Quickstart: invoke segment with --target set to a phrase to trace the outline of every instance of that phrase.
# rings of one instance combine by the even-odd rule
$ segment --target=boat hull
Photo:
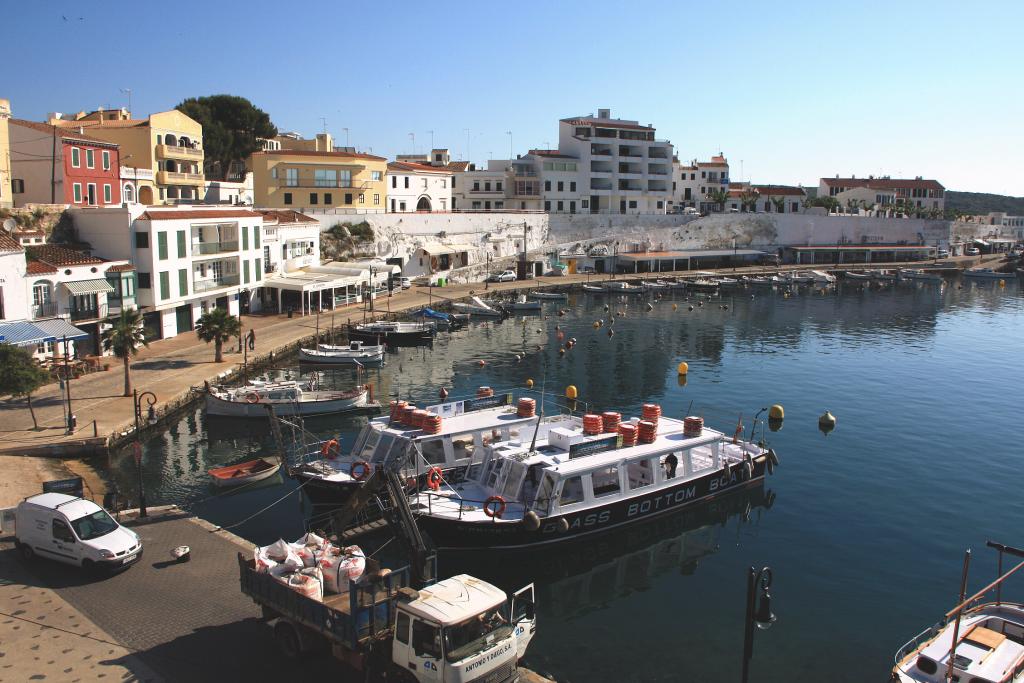
[[[354,365],[358,364],[367,365],[379,365],[383,362],[384,356],[383,352],[376,354],[366,354],[348,355],[336,354],[329,352],[318,352],[310,349],[300,348],[298,355],[300,362],[312,364],[327,365]]]
[[[753,461],[754,469],[750,479],[744,479],[740,468],[735,468],[729,478],[721,469],[648,494],[622,498],[605,505],[542,519],[538,529],[530,530],[520,521],[465,521],[453,518],[431,515],[424,500],[410,499],[421,528],[426,531],[439,549],[482,550],[498,548],[507,549],[519,549],[570,541],[658,516],[692,505],[704,503],[720,495],[744,488],[763,485],[768,457],[761,457]],[[567,529],[563,530],[562,519],[567,523]]]
[[[276,474],[281,466],[281,462],[272,462],[262,459],[256,460],[225,467],[213,468],[208,471],[213,480],[214,485],[221,488],[229,488],[268,479]],[[257,469],[261,465],[266,465],[261,469]]]
[[[245,401],[227,401],[208,392],[205,397],[206,410],[208,415],[221,417],[258,418],[266,419],[268,414],[265,406],[272,405],[277,416],[306,416],[332,414],[363,410],[374,407],[368,404],[367,393],[364,389],[352,397],[338,393],[339,398],[325,400],[292,402],[286,401],[272,403],[266,402],[249,403]]]
[[[361,331],[353,328],[349,330],[348,335],[349,339],[362,341],[370,343],[377,343],[378,338],[382,344],[383,343],[389,346],[412,345],[430,344],[433,340],[433,334],[428,331],[398,332],[381,332]]]

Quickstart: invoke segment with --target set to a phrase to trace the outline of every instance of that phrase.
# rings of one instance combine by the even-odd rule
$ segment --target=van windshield
[[[507,606],[502,604],[462,622],[445,628],[444,633],[446,659],[450,662],[457,662],[487,649],[494,643],[508,638],[512,632],[508,619]]]
[[[84,541],[95,539],[110,533],[118,528],[117,522],[110,517],[103,509],[70,522],[78,538]]]

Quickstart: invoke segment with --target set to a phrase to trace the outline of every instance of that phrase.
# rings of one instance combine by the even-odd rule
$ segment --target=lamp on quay
[[[767,630],[777,619],[771,608],[771,596],[768,590],[772,582],[772,571],[770,567],[765,567],[758,571],[754,567],[750,567],[748,573],[746,607],[742,679],[742,683],[748,683],[750,662],[753,654],[753,642],[755,626],[760,630]],[[761,599],[757,599],[759,591]]]
[[[133,391],[134,399],[135,437],[133,444],[133,454],[137,471],[139,494],[139,517],[147,517],[142,471],[142,449],[139,434],[141,428],[142,410],[142,402],[144,398],[147,404],[146,423],[152,427],[158,422],[154,406],[157,401],[156,395],[150,391],[139,393],[137,389]]]

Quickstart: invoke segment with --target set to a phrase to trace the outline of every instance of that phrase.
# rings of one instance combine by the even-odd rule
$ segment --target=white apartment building
[[[688,207],[697,209],[700,213],[709,213],[723,208],[721,204],[714,201],[715,192],[728,192],[730,179],[728,160],[722,155],[715,155],[708,161],[699,161],[695,159],[688,163],[681,163],[677,160],[673,160],[672,203],[673,209],[677,211]]]
[[[434,166],[408,161],[388,162],[386,175],[388,210],[391,213],[424,212],[446,212],[452,209],[452,181],[453,172],[444,166]]]
[[[786,213],[799,213],[803,210],[806,199],[806,193],[803,188],[794,186],[774,185],[755,185],[741,182],[730,184],[725,210],[731,212]]]
[[[24,286],[26,270],[25,248],[6,230],[0,228],[0,321],[21,320],[28,317],[29,309]]]
[[[507,205],[509,198],[510,161],[506,160],[489,160],[487,170],[476,169],[475,165],[467,162],[454,162],[448,166],[453,169],[452,209],[460,211],[504,211],[513,207]]]
[[[215,307],[225,308],[234,315],[247,311],[252,291],[263,285],[262,214],[250,210],[207,207],[149,207],[130,205],[126,208],[77,210],[71,212],[78,235],[95,246],[97,252],[107,257],[130,260],[137,268],[137,302],[143,310],[147,333],[156,338],[168,338],[194,329],[195,321],[205,312]]]
[[[580,207],[581,212],[634,214],[645,213],[665,213],[672,198],[672,170],[673,146],[669,141],[656,139],[654,127],[631,120],[613,119],[609,109],[599,109],[598,114],[564,119],[559,122],[559,138],[558,153],[561,159],[577,159],[577,189],[580,194]],[[550,200],[546,194],[544,201],[563,202],[563,210],[568,210],[568,185],[564,185],[562,196],[553,188]],[[552,156],[551,163],[561,163]]]
[[[842,178],[838,176],[831,178],[820,178],[818,195],[835,197],[843,205],[847,199],[868,200],[872,194],[877,194],[877,205],[890,203],[886,198],[892,197],[892,202],[910,202],[917,207],[925,210],[934,209],[941,211],[945,210],[944,186],[936,180],[924,178],[920,176],[910,179],[868,176],[863,178],[850,177]],[[852,194],[850,190],[862,190]]]

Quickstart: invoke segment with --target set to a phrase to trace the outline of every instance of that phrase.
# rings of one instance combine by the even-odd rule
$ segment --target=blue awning
[[[18,321],[0,323],[0,343],[6,343],[19,346],[29,346],[48,341],[58,341],[66,338],[70,340],[86,338],[90,335],[61,318],[54,318],[34,322]]]

